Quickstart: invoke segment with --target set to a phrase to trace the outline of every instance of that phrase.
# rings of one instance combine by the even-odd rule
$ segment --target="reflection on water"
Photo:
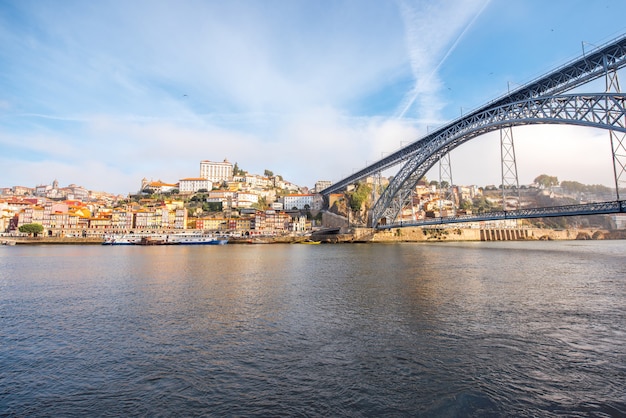
[[[0,414],[23,416],[80,415],[413,415],[434,416],[579,415],[616,416],[626,414],[626,320],[625,241],[581,242],[577,241],[367,245],[286,245],[146,247],[53,246],[0,248]]]

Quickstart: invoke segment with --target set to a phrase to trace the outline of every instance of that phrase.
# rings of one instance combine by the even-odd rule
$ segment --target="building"
[[[238,192],[235,196],[234,207],[241,208],[249,208],[257,204],[259,200],[258,195],[251,193]]]
[[[174,191],[178,186],[177,184],[173,184],[165,183],[160,180],[156,181],[149,181],[145,178],[142,178],[141,192],[146,193],[166,193]]]
[[[14,186],[13,189],[13,195],[18,196],[23,196],[32,195],[34,194],[34,190],[35,189],[22,186]]]
[[[231,181],[233,178],[233,165],[225,159],[223,162],[213,162],[206,160],[200,161],[200,177],[208,180],[212,182],[219,183]]]
[[[206,202],[217,203],[221,203],[223,208],[249,208],[258,203],[259,199],[258,195],[253,193],[237,192],[226,190],[213,190],[207,194]]]
[[[133,219],[134,221],[133,212],[117,208],[111,211],[111,226],[113,229],[125,231],[129,230],[133,228]]]
[[[305,209],[305,207],[311,208],[313,200],[313,194],[293,194],[291,195],[287,195],[283,197],[283,206],[285,210],[296,209],[300,210]]]
[[[315,193],[319,193],[323,190],[331,186],[333,182],[325,180],[320,180],[315,183],[314,189]]]
[[[626,229],[626,215],[622,214],[615,214],[610,216],[610,217],[614,224],[616,229]]]
[[[284,210],[289,210],[295,208],[299,210],[307,209],[317,210],[321,209],[323,200],[320,194],[292,194],[291,195],[287,195],[282,198]]]
[[[209,191],[212,189],[212,181],[205,178],[199,177],[201,178],[187,178],[179,180],[179,192],[182,194],[189,194],[197,192],[204,189],[204,190]]]

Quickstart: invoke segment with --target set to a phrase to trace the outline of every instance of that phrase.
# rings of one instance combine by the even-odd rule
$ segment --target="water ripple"
[[[624,242],[563,243],[543,242],[433,245],[233,246],[222,248],[146,248],[68,247],[0,248],[0,416],[358,416],[555,416],[586,416],[609,417],[626,416],[626,335]]]

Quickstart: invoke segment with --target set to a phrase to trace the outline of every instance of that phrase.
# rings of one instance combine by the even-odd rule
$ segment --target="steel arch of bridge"
[[[371,226],[376,227],[383,217],[393,222],[406,203],[418,181],[441,157],[453,149],[473,138],[504,127],[540,124],[566,124],[592,127],[626,133],[626,95],[617,93],[600,93],[598,94],[582,94],[527,98],[516,102],[507,102],[470,115],[449,125],[434,134],[414,143],[415,150],[372,208]]]

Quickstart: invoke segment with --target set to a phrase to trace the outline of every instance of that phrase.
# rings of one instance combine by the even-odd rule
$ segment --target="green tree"
[[[367,184],[360,183],[355,190],[348,195],[350,208],[354,211],[359,211],[364,203],[368,198],[372,190]]]
[[[492,211],[495,207],[495,205],[490,201],[483,196],[476,196],[472,201],[472,209],[476,211],[478,213],[483,213]]]
[[[233,169],[233,175],[238,176],[242,176],[246,174],[245,170],[244,170],[239,167],[237,162],[235,162]]]
[[[460,203],[460,209],[463,210],[471,210],[473,207],[472,201],[467,199],[463,199]]]
[[[275,174],[271,171],[267,169],[265,169],[264,174],[267,177],[273,177],[274,175]]]
[[[21,226],[18,228],[20,232],[25,233],[31,234],[36,237],[37,237],[37,235],[43,232],[43,227],[41,224],[35,223],[31,223],[29,224],[25,224]]]
[[[545,174],[540,175],[534,179],[534,183],[547,188],[553,186],[557,186],[559,183],[558,178],[554,176],[550,176]]]
[[[202,207],[203,211],[208,212],[220,212],[223,210],[223,206],[222,202],[203,202]]]

